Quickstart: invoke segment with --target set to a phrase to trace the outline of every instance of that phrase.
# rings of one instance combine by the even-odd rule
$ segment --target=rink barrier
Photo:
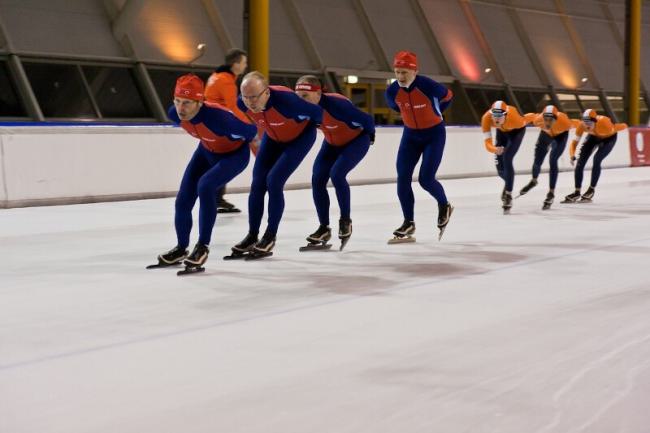
[[[196,140],[179,128],[168,125],[153,124],[131,125],[26,125],[0,125],[0,208],[83,203],[160,198],[175,196],[184,169],[197,144]],[[447,142],[443,161],[438,172],[439,179],[495,176],[494,157],[483,147],[483,134],[479,127],[452,127],[447,127]],[[375,143],[366,157],[348,176],[351,185],[391,183],[396,181],[395,159],[402,131],[402,127],[378,127]],[[514,163],[518,174],[530,173],[534,154],[534,146],[539,130],[529,126]],[[309,188],[313,161],[320,147],[322,136],[319,130],[318,139],[306,159],[288,181],[287,189]],[[603,164],[605,168],[630,167],[630,133],[620,133],[617,144]],[[253,161],[251,157],[251,162],[244,172],[228,185],[229,192],[247,192],[250,185]],[[561,171],[572,171],[566,150],[559,161]]]
[[[646,127],[631,127],[629,131],[630,140],[629,144],[631,160],[631,166],[650,166],[650,128]]]

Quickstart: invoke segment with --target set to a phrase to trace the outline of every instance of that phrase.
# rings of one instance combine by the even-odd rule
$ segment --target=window
[[[580,94],[578,97],[583,110],[592,109],[596,110],[599,114],[604,115],[608,115],[607,111],[604,108],[602,104],[598,95],[591,95]]]
[[[48,118],[85,118],[96,119],[98,115],[93,108],[91,100],[85,89],[78,66],[69,64],[51,64],[24,62],[23,66],[44,116]]]
[[[379,108],[380,109],[388,109],[388,106],[386,102],[385,95],[386,90],[387,86],[386,85],[382,85],[375,84],[373,87],[373,109]]]
[[[176,81],[180,76],[191,72],[199,76],[205,82],[211,74],[211,71],[201,70],[201,71],[161,69],[152,69],[148,68],[148,72],[162,105],[166,111],[173,103],[173,94]]]
[[[476,125],[479,121],[479,119],[475,118],[472,112],[469,100],[465,97],[465,93],[461,87],[460,82],[455,82],[447,86],[452,90],[454,96],[451,104],[447,109],[444,114],[446,124],[463,125]],[[481,112],[476,114],[481,117],[484,112]]]
[[[522,90],[515,90],[514,93],[522,110],[522,114],[529,113],[540,113],[546,105],[553,104],[551,96],[546,92]]]
[[[624,100],[623,96],[619,95],[609,95],[608,93],[607,98],[608,102],[618,122],[627,122],[627,116],[625,111]],[[639,102],[640,120],[640,124],[643,125],[648,124],[650,115],[648,109],[648,107],[644,98],[640,96]]]
[[[485,97],[484,93],[479,89],[470,88],[466,88],[466,92],[468,96],[470,104],[471,104],[480,119],[483,115],[490,107],[490,103]]]
[[[570,118],[575,119],[579,119],[582,113],[582,109],[575,94],[562,93],[558,93],[558,98],[560,102],[561,107],[557,107],[562,111]]]
[[[494,88],[487,88],[483,90],[489,103],[490,108],[492,104],[497,101],[500,100],[504,101],[510,105],[514,105],[509,99],[504,89]]]
[[[625,117],[624,104],[622,96],[607,95],[607,99],[610,106],[615,116],[620,123]]]
[[[152,117],[143,100],[143,97],[136,84],[133,69],[125,67],[83,66],[82,68],[90,88],[103,118],[150,118]]]
[[[10,76],[9,71],[5,62],[0,62],[0,117],[26,117],[27,115],[25,110],[12,86],[13,81]]]
[[[346,85],[346,93],[348,97],[355,106],[360,109],[364,111],[369,112],[370,108],[370,84],[364,84],[350,84]]]
[[[496,100],[502,100],[509,104],[513,104],[508,99],[505,90],[502,88],[475,88],[467,87],[466,91],[470,101],[480,119]]]

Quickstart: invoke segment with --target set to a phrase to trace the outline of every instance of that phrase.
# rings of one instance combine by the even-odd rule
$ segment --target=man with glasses
[[[158,264],[148,268],[172,266],[184,262],[187,268],[178,275],[205,270],[202,266],[208,258],[210,240],[217,213],[217,202],[216,191],[243,171],[248,164],[250,157],[249,144],[256,134],[256,127],[239,119],[230,111],[220,106],[204,103],[204,83],[197,75],[187,74],[178,78],[174,92],[174,105],[169,108],[168,115],[171,121],[180,126],[191,135],[200,140],[199,144],[185,170],[175,202],[175,226],[178,244],[172,250],[158,256]],[[188,249],[192,224],[192,210],[198,197],[200,203],[199,214],[199,238],[194,250],[188,256]]]
[[[535,147],[535,153],[532,171],[532,180],[520,190],[520,195],[524,195],[537,185],[542,164],[550,149],[549,162],[549,190],[543,203],[542,210],[549,210],[554,200],[554,191],[557,181],[559,171],[558,164],[559,159],[565,149],[570,129],[578,126],[579,121],[570,119],[565,113],[561,112],[553,105],[547,105],[542,112],[538,114],[532,113],[534,116],[533,124],[541,129]]]
[[[581,202],[591,202],[594,196],[596,187],[601,173],[601,163],[612,150],[617,140],[617,133],[627,128],[627,123],[613,123],[609,117],[600,115],[593,109],[586,109],[583,114],[580,125],[576,129],[576,134],[570,145],[571,165],[575,163],[576,159],[575,155],[577,146],[583,134],[587,131],[588,135],[581,147],[574,174],[575,178],[575,191],[565,197],[564,203],[575,203],[579,198]],[[596,150],[592,165],[591,182],[589,188],[581,196],[581,188],[585,166],[593,151]]]
[[[283,192],[284,186],[290,176],[297,168],[312,147],[316,138],[316,127],[322,123],[322,109],[318,106],[305,101],[288,88],[281,86],[269,86],[267,79],[260,72],[254,71],[243,77],[238,105],[264,132],[253,170],[253,176],[249,198],[249,232],[243,240],[232,248],[232,255],[226,258],[241,258],[254,259],[270,256],[276,240],[276,236],[285,205]],[[267,192],[269,196],[268,203],[268,226],[261,239],[257,239],[264,211],[264,199]]]
[[[503,214],[509,214],[512,206],[512,192],[514,185],[515,172],[513,161],[524,137],[526,125],[534,120],[535,113],[530,113],[522,116],[514,106],[507,105],[504,101],[499,100],[493,103],[490,109],[482,116],[481,125],[485,138],[484,143],[487,150],[495,155],[495,161],[498,174],[504,181],[505,185],[501,195]],[[491,127],[496,127],[496,144],[494,146],[491,131]]]

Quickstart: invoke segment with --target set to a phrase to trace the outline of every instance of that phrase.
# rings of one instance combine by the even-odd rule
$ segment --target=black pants
[[[607,138],[601,138],[591,135],[586,139],[581,148],[576,165],[575,172],[575,188],[580,189],[582,184],[584,169],[587,162],[592,153],[596,150],[593,160],[591,179],[591,187],[596,187],[601,173],[601,164],[605,157],[612,151],[617,139],[617,133]]]

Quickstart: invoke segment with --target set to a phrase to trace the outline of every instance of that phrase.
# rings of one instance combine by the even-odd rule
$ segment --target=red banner
[[[629,128],[630,140],[630,144],[631,166],[650,166],[650,128],[645,128],[633,127]]]

